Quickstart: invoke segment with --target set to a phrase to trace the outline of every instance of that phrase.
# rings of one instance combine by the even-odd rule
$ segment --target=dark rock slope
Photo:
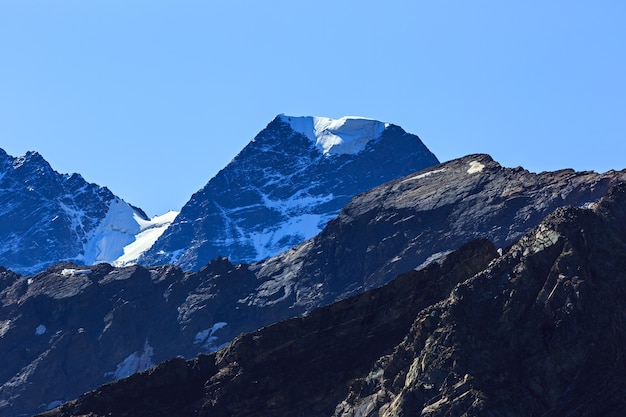
[[[400,276],[383,287],[314,311],[305,317],[288,320],[239,337],[224,350],[188,361],[173,359],[143,373],[104,386],[48,413],[45,417],[98,416],[347,416],[622,416],[626,405],[626,329],[623,325],[626,307],[626,186],[615,187],[595,208],[561,207],[495,259],[495,248],[484,240],[473,241],[425,269]]]
[[[318,236],[302,245],[252,267],[263,282],[242,300],[248,304],[262,306],[272,304],[301,312],[383,284],[399,274],[418,267],[457,248],[464,243],[475,238],[486,237],[499,248],[505,248],[555,209],[565,205],[588,206],[606,194],[611,186],[626,180],[626,171],[610,171],[603,174],[565,170],[552,172],[532,173],[520,168],[504,168],[487,155],[471,155],[438,165],[372,189],[354,198]]]
[[[470,240],[486,235],[499,248],[505,248],[555,208],[567,204],[586,207],[606,194],[611,185],[626,179],[623,172],[596,173],[567,171],[535,174],[519,169],[503,168],[485,155],[471,155],[384,185],[357,197],[316,238],[266,261],[250,265],[234,265],[224,258],[217,258],[194,274],[173,266],[114,268],[104,264],[89,268],[62,263],[34,276],[21,276],[3,270],[0,280],[0,354],[8,360],[0,372],[0,415],[9,417],[45,409],[103,384],[178,356],[189,358],[216,350],[240,334],[292,317],[310,313],[313,309],[384,284],[396,276],[456,249]]]

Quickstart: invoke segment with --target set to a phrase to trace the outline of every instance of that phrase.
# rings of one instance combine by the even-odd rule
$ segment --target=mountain
[[[568,170],[535,174],[519,168],[504,168],[486,155],[471,155],[407,175],[358,195],[315,237],[272,258],[251,264],[235,264],[218,257],[195,273],[172,266],[115,268],[105,263],[91,267],[57,264],[36,275],[21,276],[7,270],[0,272],[0,352],[7,365],[0,369],[0,414],[9,417],[45,410],[103,384],[146,369],[155,364],[180,356],[188,358],[220,349],[243,332],[250,332],[288,318],[312,316],[317,308],[385,284],[397,276],[415,269],[423,270],[469,241],[486,237],[496,245],[469,246],[487,260],[499,248],[502,252],[553,211],[561,206],[594,207],[612,186],[626,181],[626,171],[599,173]],[[445,297],[452,287],[442,281],[434,298]],[[387,307],[367,307],[385,316]],[[182,359],[173,361],[183,368],[188,367]],[[451,285],[466,279],[460,276]],[[465,262],[457,258],[452,264]]]
[[[186,203],[176,220],[139,261],[144,266],[171,263],[181,266],[185,270],[197,270],[217,256],[227,256],[232,262],[253,262],[273,256],[316,235],[353,196],[386,182],[438,163],[436,158],[415,135],[409,134],[397,126],[369,119],[346,117],[337,120],[321,117],[293,117],[280,115],[255,137],[237,156]]]
[[[29,152],[20,157],[12,157],[0,148],[0,243],[0,265],[21,273],[35,273],[59,261],[68,260],[81,264],[93,264],[99,262],[112,262],[124,254],[124,247],[134,242],[138,233],[149,230],[163,230],[163,222],[150,221],[141,209],[128,204],[106,188],[87,182],[78,174],[67,175],[56,172],[42,156],[35,152]]]
[[[499,255],[495,247],[484,239],[472,241],[423,269],[404,274],[384,286],[313,311],[306,316],[287,320],[239,337],[223,350],[188,361],[178,357],[146,371],[104,386],[41,416],[49,417],[100,416],[295,416],[473,416],[622,416],[626,405],[626,329],[623,325],[626,308],[626,188],[622,183],[591,208],[565,207],[558,209]]]
[[[149,220],[142,210],[128,204],[104,187],[88,183],[78,174],[60,175],[35,151],[14,159],[0,149],[0,264],[22,274],[36,273],[57,262],[70,261],[83,265],[108,262],[117,266],[174,263],[188,270],[197,270],[219,255],[226,255],[235,261],[254,261],[274,255],[315,235],[355,195],[382,183],[439,162],[416,136],[408,134],[396,126],[372,120],[352,117],[335,120],[326,118],[278,116],[216,176],[185,205],[180,215],[175,211]]]

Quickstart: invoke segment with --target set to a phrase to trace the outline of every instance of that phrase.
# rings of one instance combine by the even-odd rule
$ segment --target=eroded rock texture
[[[595,208],[560,207],[497,258],[493,246],[483,240],[474,241],[429,267],[403,275],[383,287],[316,310],[304,317],[288,320],[239,337],[224,350],[190,361],[174,360],[137,375],[103,387],[44,415],[48,417],[91,416],[255,416],[410,416],[621,416],[626,408],[626,330],[624,324],[626,302],[626,186],[615,187]]]
[[[215,259],[195,273],[187,273],[173,266],[116,268],[103,265],[91,268],[60,264],[34,276],[18,276],[7,271],[0,280],[0,351],[9,362],[0,372],[0,414],[9,417],[36,412],[72,399],[90,389],[178,356],[190,358],[219,349],[239,335],[288,318],[312,314],[315,309],[383,285],[395,277],[443,257],[469,241],[485,236],[503,250],[556,208],[568,204],[578,207],[589,207],[606,194],[611,186],[625,179],[625,172],[592,173],[567,170],[534,174],[521,169],[503,168],[486,155],[470,155],[383,185],[356,197],[316,237],[273,258],[250,265],[235,265],[223,258]]]

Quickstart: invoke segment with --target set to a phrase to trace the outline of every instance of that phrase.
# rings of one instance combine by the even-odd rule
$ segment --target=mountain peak
[[[42,156],[42,155],[35,151],[27,151],[24,155],[13,159],[13,168],[16,169],[21,168],[24,164],[28,164],[29,166],[36,165],[51,169],[49,164]]]
[[[338,119],[334,119],[326,117],[308,116],[299,117],[280,115],[280,120],[289,124],[293,130],[309,138],[324,155],[356,154],[363,150],[369,142],[378,138],[389,124],[375,120],[356,116],[346,116]]]
[[[205,185],[182,209],[180,214],[154,246],[138,261],[147,264],[174,263],[187,270],[196,270],[218,256],[227,256],[231,262],[251,262],[267,258],[290,248],[319,233],[352,197],[376,186],[438,163],[437,159],[418,138],[393,125],[374,120],[355,117],[345,117],[337,120],[324,117],[298,117],[279,115],[248,144],[232,161]]]

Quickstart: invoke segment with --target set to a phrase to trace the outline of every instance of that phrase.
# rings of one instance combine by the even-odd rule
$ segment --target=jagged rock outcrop
[[[503,168],[485,155],[471,155],[394,181],[358,196],[316,237],[273,258],[250,265],[236,265],[223,258],[217,258],[196,273],[186,273],[176,266],[116,268],[105,265],[89,268],[66,264],[56,266],[35,276],[21,276],[5,271],[0,280],[0,353],[11,359],[11,365],[0,372],[0,414],[9,417],[44,409],[104,383],[177,356],[188,358],[220,348],[240,334],[292,317],[304,315],[316,308],[381,285],[398,275],[454,250],[469,240],[485,235],[500,248],[505,248],[552,209],[564,204],[587,206],[605,195],[610,185],[624,179],[625,172],[579,173],[569,170],[550,173],[533,174],[521,169]],[[65,352],[80,352],[69,358]]]
[[[277,254],[316,235],[339,211],[354,196],[390,180],[399,178],[439,162],[417,136],[407,133],[398,126],[367,119],[348,117],[336,120],[319,117],[293,117],[281,115],[277,117],[248,144],[237,156],[186,203],[175,221],[153,246],[139,261],[145,265],[173,263],[187,270],[197,270],[217,256],[226,256],[233,262],[254,262]]]
[[[359,379],[335,412],[335,416],[400,416],[405,415],[442,416],[460,415],[477,416],[621,416],[626,408],[626,329],[624,325],[626,308],[626,185],[615,189],[593,210],[569,207],[559,209],[509,249],[506,254],[484,271],[456,287],[445,301],[435,304],[418,315],[408,335],[392,354],[381,357],[370,371],[379,376],[375,380]]]
[[[496,258],[495,248],[484,240],[474,241],[424,269],[401,276],[382,287],[316,310],[306,316],[281,322],[242,336],[221,351],[186,362],[181,359],[171,360],[150,370],[104,386],[43,415],[47,417],[100,416],[320,416],[462,416],[621,416],[626,406],[626,329],[623,325],[626,308],[626,185],[619,185],[592,208],[564,207],[557,210]]]

